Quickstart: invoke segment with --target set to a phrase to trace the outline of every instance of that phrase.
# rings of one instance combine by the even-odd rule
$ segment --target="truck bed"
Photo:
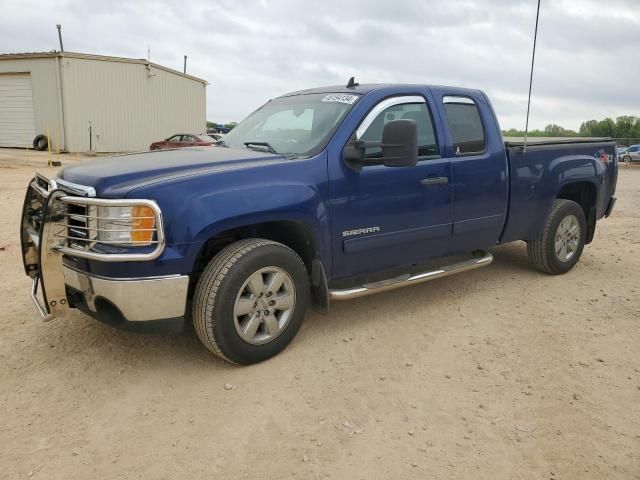
[[[617,171],[615,143],[609,138],[537,138],[527,142],[526,151],[522,148],[524,141],[504,140],[509,164],[510,184],[509,212],[507,222],[500,242],[534,239],[540,233],[555,198],[574,198],[569,194],[562,195],[564,185],[575,183],[578,177],[583,183],[590,183],[590,191],[595,197],[594,221],[604,216],[610,198],[615,190]]]

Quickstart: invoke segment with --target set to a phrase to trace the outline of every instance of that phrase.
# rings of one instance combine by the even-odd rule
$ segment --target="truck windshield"
[[[247,148],[266,151],[275,151],[279,154],[292,157],[312,155],[322,148],[329,136],[360,97],[354,94],[334,93],[323,93],[319,94],[305,94],[278,98],[270,101],[254,112],[241,122],[223,138],[220,145],[238,148]]]

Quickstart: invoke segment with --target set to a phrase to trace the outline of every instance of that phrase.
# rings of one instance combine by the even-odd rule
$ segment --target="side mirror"
[[[393,167],[416,166],[418,157],[417,132],[417,123],[413,120],[402,119],[389,122],[384,126],[381,145],[382,151],[382,158],[384,166]]]
[[[359,172],[364,165],[383,165],[389,167],[395,167],[416,166],[418,157],[417,134],[417,125],[415,121],[406,119],[401,119],[388,122],[384,127],[381,142],[368,142],[360,140],[353,141],[346,145],[343,151],[343,158],[348,167]],[[374,158],[365,158],[365,151],[367,147],[372,148],[381,148],[381,156]]]

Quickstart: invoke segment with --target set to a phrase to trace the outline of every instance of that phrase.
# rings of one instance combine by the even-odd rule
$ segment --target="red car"
[[[206,135],[184,134],[176,134],[162,141],[152,143],[150,146],[150,150],[168,149],[185,147],[196,146],[211,146],[215,144],[216,140]]]

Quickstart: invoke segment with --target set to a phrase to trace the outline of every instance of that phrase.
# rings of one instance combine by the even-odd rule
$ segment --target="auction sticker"
[[[320,100],[323,102],[338,103],[353,104],[358,99],[358,95],[334,93],[335,94],[328,94]]]

